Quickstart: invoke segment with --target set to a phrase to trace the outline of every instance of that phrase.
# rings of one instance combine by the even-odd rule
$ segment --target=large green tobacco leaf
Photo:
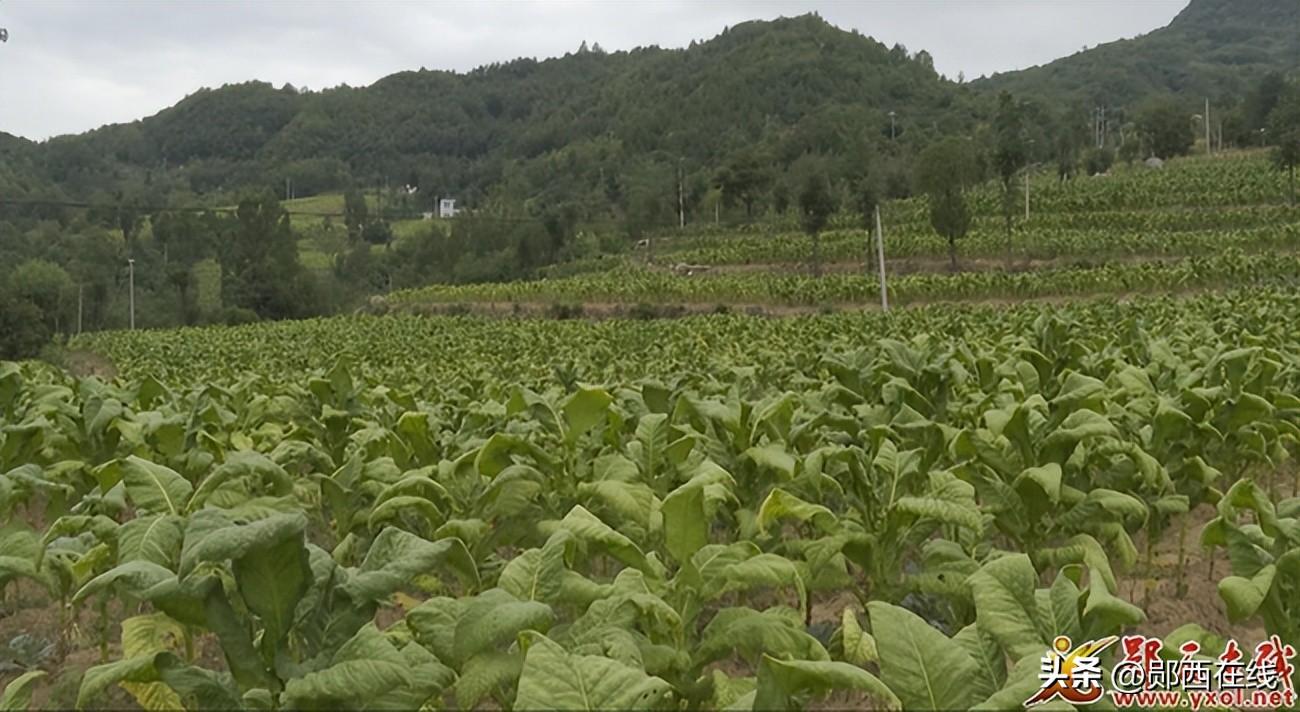
[[[354,601],[381,602],[403,586],[409,585],[417,575],[439,573],[443,566],[449,568],[473,586],[478,584],[478,570],[462,541],[452,538],[432,542],[395,528],[385,528],[375,539],[357,572],[341,588]]]
[[[850,608],[846,608],[842,613],[841,618],[842,623],[840,633],[845,660],[852,664],[862,666],[879,661],[878,649],[874,637],[862,629],[856,613]]]
[[[871,709],[902,710],[902,703],[890,688],[878,678],[861,668],[843,662],[827,661],[781,660],[765,654],[760,664],[753,710],[793,709],[793,699],[801,693],[822,694],[829,692],[850,690],[864,693],[882,706]]]
[[[667,413],[650,413],[643,416],[638,420],[635,435],[640,448],[640,457],[638,461],[643,474],[648,481],[654,481],[658,475],[671,439],[673,435],[673,428],[668,422]]]
[[[975,696],[979,674],[976,664],[961,646],[956,645],[940,632],[910,611],[884,602],[874,601],[867,606],[879,651],[881,677],[907,709],[928,710],[966,709],[979,701]]]
[[[554,620],[554,614],[548,605],[535,601],[521,601],[499,588],[485,591],[469,601],[455,625],[452,647],[453,661],[463,663],[473,656],[507,641],[513,640],[523,630],[548,631]]]
[[[780,479],[784,481],[792,479],[795,475],[797,464],[796,460],[782,443],[769,443],[762,446],[752,447],[745,451],[744,456],[760,468],[770,470],[780,475]]]
[[[756,520],[758,527],[765,530],[772,524],[787,518],[802,522],[810,523],[824,533],[832,532],[838,522],[832,512],[826,507],[810,503],[782,489],[778,488],[771,491],[760,506]]]
[[[0,697],[0,712],[18,712],[27,710],[36,682],[47,674],[44,670],[32,670],[24,673],[15,678],[6,685]]]
[[[242,518],[233,518],[224,510],[205,509],[192,515],[188,522],[181,557],[179,572],[183,578],[200,563],[241,559],[255,549],[264,549],[289,539],[301,540],[307,521],[303,513],[278,513],[249,521]]]
[[[756,689],[756,678],[752,677],[731,678],[721,671],[715,669],[711,672],[710,681],[713,691],[712,698],[713,708],[718,710],[731,709],[733,705],[738,705],[747,710],[752,710]],[[748,705],[743,704],[747,701]]]
[[[666,681],[606,657],[571,654],[543,635],[532,633],[526,636],[527,650],[513,708],[517,710],[598,710],[649,709],[663,707],[668,703],[672,688]]]
[[[565,641],[574,645],[600,642],[602,646],[615,639],[626,643],[627,638],[618,634],[635,628],[669,638],[679,638],[682,631],[682,619],[678,612],[660,597],[651,591],[645,576],[635,569],[623,569],[603,597],[594,600],[566,632]]]
[[[287,681],[284,691],[284,701],[289,708],[308,710],[321,709],[411,709],[440,689],[440,679],[416,679],[410,662],[371,624],[367,624],[336,652],[324,669]],[[424,685],[426,694],[413,705],[410,690]]]
[[[523,664],[523,655],[518,651],[487,651],[473,656],[461,665],[459,676],[455,680],[453,690],[457,707],[461,709],[475,709],[481,700],[494,692],[512,686],[519,680]]]
[[[1113,595],[1106,578],[1094,569],[1089,569],[1088,594],[1082,617],[1085,637],[1098,638],[1119,633],[1128,627],[1140,623],[1146,619],[1145,613],[1139,608]]]
[[[260,480],[269,495],[281,496],[291,493],[293,486],[293,482],[283,468],[258,452],[232,452],[225,461],[203,480],[195,491],[188,506],[189,511],[194,511],[201,507],[219,488],[235,480],[247,478]]]
[[[429,599],[407,613],[405,621],[415,636],[416,640],[429,649],[440,659],[451,661],[454,657],[455,633],[459,619],[464,613],[468,604],[468,599],[458,599],[447,597],[435,597]]]
[[[979,699],[992,694],[1004,684],[1006,675],[1005,653],[994,637],[985,631],[977,624],[972,624],[963,628],[951,639],[964,650],[976,664],[979,674],[972,684],[972,695]]]
[[[132,617],[122,621],[122,652],[125,659],[160,652],[176,651],[185,633],[183,626],[163,613],[157,613]],[[145,683],[125,682],[121,684],[145,710],[165,710],[182,708],[181,700],[174,690],[160,682]]]
[[[1261,568],[1253,577],[1230,576],[1218,582],[1218,592],[1226,603],[1229,619],[1235,622],[1243,620],[1255,614],[1263,603],[1269,592],[1277,572],[1277,567],[1271,564]]]
[[[1041,689],[1043,683],[1039,675],[1043,656],[1048,652],[1045,648],[1035,654],[1025,656],[1016,662],[1007,676],[1006,683],[999,690],[969,709],[991,712],[1010,710],[1019,710],[1024,708],[1024,702]],[[1033,708],[1037,710],[1059,710],[1067,712],[1078,708],[1062,700],[1057,700]]]
[[[132,561],[114,568],[89,581],[72,598],[75,605],[97,592],[108,590],[129,600],[146,601],[176,620],[195,627],[206,627],[223,636],[223,648],[234,649],[224,638],[222,626],[225,622],[219,615],[223,610],[233,616],[219,581],[210,576],[192,577],[182,582],[170,571],[148,561]],[[251,656],[246,659],[256,666],[256,656]],[[241,627],[236,629],[246,637],[248,632]],[[221,609],[214,609],[213,603],[221,603]],[[241,655],[236,662],[245,662],[246,658]],[[246,651],[252,653],[251,642]]]
[[[573,535],[575,540],[601,548],[611,556],[627,565],[648,573],[653,570],[648,559],[641,549],[628,537],[616,531],[580,505],[575,505],[560,523],[561,527]]]
[[[78,709],[83,709],[96,700],[111,686],[118,683],[163,683],[177,693],[188,709],[207,710],[234,709],[240,707],[233,689],[216,673],[186,664],[179,658],[170,652],[158,652],[153,654],[137,656],[89,668],[83,676],[76,703]]]
[[[1055,463],[1049,463],[1040,467],[1025,468],[1016,478],[1014,483],[1017,490],[1023,492],[1030,484],[1037,489],[1049,502],[1054,503],[1058,502],[1061,495],[1062,473],[1060,465]]]
[[[293,623],[296,607],[312,582],[312,574],[301,528],[289,528],[279,537],[250,548],[246,553],[233,561],[232,568],[240,594],[248,608],[257,614],[264,628],[262,646],[275,646],[287,635]]]
[[[378,503],[371,512],[365,524],[372,530],[379,530],[387,524],[401,525],[405,517],[417,517],[424,520],[424,529],[428,532],[434,532],[447,519],[434,503],[423,497],[399,495],[389,497]]]
[[[585,502],[619,522],[621,528],[641,538],[651,525],[650,520],[659,503],[650,487],[644,483],[605,479],[594,482],[582,483],[578,488],[579,497]],[[635,466],[630,466],[631,472],[636,473]]]
[[[1039,589],[1034,592],[1040,615],[1047,625],[1046,631],[1052,636],[1065,635],[1076,641],[1083,638],[1080,616],[1080,601],[1081,593],[1077,585],[1066,572],[1058,572],[1056,579],[1050,589]]]
[[[168,514],[158,514],[139,517],[125,523],[118,530],[118,558],[120,562],[139,560],[149,561],[172,569],[178,564],[184,537],[184,517]]]
[[[604,416],[613,398],[605,389],[583,387],[570,396],[561,407],[566,427],[565,437],[567,442],[572,443],[597,424]]]
[[[705,508],[705,494],[704,485],[688,482],[670,493],[663,501],[661,509],[663,515],[665,543],[669,553],[680,563],[685,563],[701,548],[708,543],[708,531],[709,523]]]
[[[761,612],[745,607],[722,608],[709,622],[700,635],[700,640],[693,653],[694,663],[705,664],[735,653],[755,662],[764,653],[814,660],[828,660],[829,656],[824,647],[805,630],[802,614],[792,609],[781,607],[769,608]]]
[[[1041,451],[1043,460],[1061,463],[1065,462],[1078,443],[1089,439],[1118,437],[1119,433],[1114,424],[1104,416],[1090,410],[1077,410],[1070,413],[1056,430],[1047,435],[1043,442]]]
[[[976,607],[977,622],[981,629],[996,639],[1014,659],[1044,649],[1046,636],[1051,635],[1041,620],[1034,594],[1038,577],[1035,569],[1028,556],[1021,554],[1002,557],[986,564],[968,579]]]
[[[790,586],[796,589],[801,610],[805,608],[807,595],[805,584],[797,566],[790,560],[775,554],[764,553],[726,566],[717,572],[716,576],[707,576],[702,594],[706,599],[712,599],[727,593],[749,591],[757,588]]]
[[[100,484],[102,492],[106,493],[119,482],[125,482],[127,496],[139,510],[154,513],[178,515],[183,513],[194,489],[188,480],[169,468],[132,455],[126,458],[109,462],[96,469],[94,473]]]
[[[519,600],[553,603],[560,598],[566,569],[564,560],[566,546],[569,536],[568,532],[561,530],[552,535],[542,547],[527,550],[507,563],[498,578],[498,585]]]

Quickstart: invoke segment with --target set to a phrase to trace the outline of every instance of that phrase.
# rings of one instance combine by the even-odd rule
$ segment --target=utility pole
[[[1212,149],[1210,127],[1210,108],[1208,96],[1205,101],[1204,124],[1207,156],[1212,154]]]
[[[882,312],[887,312],[889,308],[888,303],[883,244],[883,234],[879,206],[877,205],[874,212],[876,232],[876,241]]]
[[[891,110],[889,113],[889,115],[891,122],[891,129],[890,138],[892,142],[895,138],[895,118],[896,112]]]
[[[284,193],[286,202],[291,199],[290,178],[286,177],[285,180],[285,189]]]
[[[1030,216],[1030,194],[1029,171],[1026,167],[1024,174],[1024,187],[1025,209],[1025,220],[1027,221]]]
[[[134,261],[133,257],[128,259],[129,271],[129,325],[131,330],[135,330],[135,313],[134,290]]]
[[[83,318],[83,295],[84,285],[78,283],[78,299],[77,322],[77,333],[79,336],[82,332]]]
[[[677,182],[678,194],[679,222],[679,229],[684,228],[684,197],[683,178],[682,159],[679,158]]]

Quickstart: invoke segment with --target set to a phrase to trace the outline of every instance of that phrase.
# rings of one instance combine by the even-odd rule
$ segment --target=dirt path
[[[101,354],[86,350],[70,350],[65,357],[64,366],[68,372],[78,377],[96,376],[103,380],[111,380],[119,374],[112,360]]]
[[[772,273],[786,275],[811,275],[811,264],[805,261],[787,261],[692,265],[688,267],[705,268],[700,274],[749,274]],[[954,274],[947,257],[902,257],[887,260],[886,267],[889,276],[915,274]],[[1083,257],[1047,259],[1014,259],[1009,270],[1015,272],[1033,271],[1069,267],[1093,261]],[[1008,271],[1007,262],[1004,258],[975,257],[960,259],[957,272],[979,272]],[[864,274],[875,276],[875,265],[855,260],[822,263],[822,274]],[[669,261],[646,264],[647,268],[657,271],[678,272],[683,265]],[[1152,261],[1171,258],[1158,256],[1107,258],[1105,262],[1133,262]]]
[[[502,318],[601,319],[661,319],[725,313],[776,318],[880,310],[878,303],[834,303],[820,306],[743,302],[638,303],[599,301],[565,304],[561,299],[554,302],[525,301],[431,302],[392,305],[391,312],[434,316],[475,316]],[[1110,299],[1122,303],[1145,296],[1163,296],[1175,298],[1187,298],[1217,290],[1213,288],[1189,288],[1178,291],[1151,292],[1110,292],[1023,298],[993,297],[960,300],[942,299],[891,303],[891,309],[898,310],[940,305],[1004,308],[1024,304],[1068,304]]]

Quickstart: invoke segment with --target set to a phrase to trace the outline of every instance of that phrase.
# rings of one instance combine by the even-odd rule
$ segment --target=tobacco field
[[[1085,639],[1141,628],[1148,602],[1120,582],[1150,564],[1152,542],[1178,542],[1177,587],[1186,587],[1185,555],[1217,556],[1214,580],[1230,622],[1248,621],[1288,640],[1300,639],[1300,506],[1291,461],[1300,443],[1300,295],[1290,288],[1254,287],[1209,294],[995,308],[951,306],[771,319],[724,314],[655,321],[496,320],[398,315],[86,336],[75,345],[110,357],[122,370],[116,379],[80,378],[43,364],[0,364],[0,576],[6,610],[46,605],[57,614],[18,669],[7,672],[2,707],[15,710],[66,687],[67,705],[156,709],[794,709],[819,705],[885,709],[1015,709],[1039,687],[1039,660],[1056,634]],[[56,681],[61,660],[76,650],[92,659],[77,680]],[[1169,638],[1214,641],[1213,621],[1188,622]],[[1213,507],[1208,524],[1188,530],[1189,510]]]

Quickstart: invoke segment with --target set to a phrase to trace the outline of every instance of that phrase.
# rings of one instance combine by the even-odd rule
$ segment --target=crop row
[[[958,258],[1005,259],[1009,246],[1014,259],[1046,260],[1067,258],[1102,260],[1141,256],[1184,256],[1214,254],[1231,248],[1248,251],[1293,250],[1300,245],[1300,223],[1273,216],[1266,225],[1239,229],[1191,229],[1173,230],[1098,228],[1076,229],[1043,228],[1033,224],[1018,227],[1009,241],[1001,226],[991,221],[980,225],[957,243]],[[766,237],[736,235],[683,241],[678,247],[657,251],[654,256],[658,262],[715,265],[786,263],[809,263],[813,255],[812,239],[802,233],[787,233]],[[947,261],[948,243],[928,228],[887,233],[885,244],[886,259],[923,258]],[[821,259],[832,262],[875,260],[873,237],[862,229],[828,231],[821,235]]]
[[[822,276],[754,274],[726,274],[690,276],[626,267],[608,272],[561,279],[463,285],[440,285],[398,292],[387,297],[391,304],[502,302],[730,303],[787,305],[872,304],[879,300],[879,285],[875,276],[840,274]],[[1021,272],[996,271],[903,275],[887,281],[891,304],[906,304],[942,300],[1013,299],[1121,293],[1159,292],[1235,285],[1294,283],[1300,276],[1300,259],[1293,254],[1246,254],[1232,250],[1216,256],[1167,261],[1116,262],[1096,266]]]

